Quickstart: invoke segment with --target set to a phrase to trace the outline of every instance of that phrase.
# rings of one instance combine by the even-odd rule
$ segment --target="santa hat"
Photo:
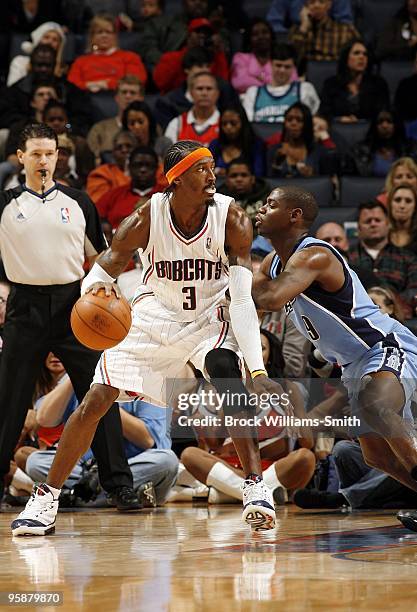
[[[65,42],[65,34],[62,28],[58,23],[49,21],[51,22],[46,22],[37,27],[36,29],[31,32],[31,41],[24,41],[21,45],[22,50],[27,54],[31,54],[33,50],[39,43],[44,34],[49,31],[56,31],[60,35],[63,45]]]

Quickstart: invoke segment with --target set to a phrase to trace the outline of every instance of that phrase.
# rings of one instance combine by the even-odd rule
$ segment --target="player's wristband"
[[[267,373],[266,370],[260,369],[258,370],[253,370],[255,371],[251,372],[251,377],[253,381],[257,376],[262,375],[266,375],[267,377]]]
[[[88,288],[97,282],[112,283],[116,280],[108,274],[98,263],[94,263],[91,269],[87,275],[83,280],[81,284],[81,295],[84,295]]]

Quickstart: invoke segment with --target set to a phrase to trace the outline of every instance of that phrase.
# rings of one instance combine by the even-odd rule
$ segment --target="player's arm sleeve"
[[[260,370],[265,371],[262,354],[262,348],[260,336],[259,322],[255,306],[251,296],[252,282],[252,272],[241,265],[232,265],[230,269],[229,286],[229,290],[231,301],[229,308],[232,328],[249,370],[252,373]]]

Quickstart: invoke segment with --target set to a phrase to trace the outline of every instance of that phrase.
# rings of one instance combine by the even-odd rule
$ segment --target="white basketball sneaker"
[[[58,511],[59,499],[55,498],[47,485],[44,483],[38,486],[34,486],[31,497],[27,503],[25,508],[11,524],[12,532],[13,535],[35,535],[42,536],[55,532],[55,527],[56,515]]]
[[[242,486],[243,496],[243,510],[242,519],[251,526],[254,530],[262,530],[273,529],[275,526],[275,520],[276,516],[272,492],[268,487],[263,480],[256,482],[252,480],[245,480]]]

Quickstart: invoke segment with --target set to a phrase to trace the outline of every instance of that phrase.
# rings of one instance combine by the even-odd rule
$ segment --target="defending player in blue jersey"
[[[272,241],[275,251],[266,257],[259,272],[254,279],[253,296],[258,308],[264,311],[277,311],[284,307],[296,326],[329,361],[340,364],[343,369],[342,380],[347,388],[353,413],[361,419],[361,426],[357,432],[367,464],[382,470],[417,492],[417,438],[411,420],[410,402],[417,387],[417,339],[407,328],[381,312],[368,296],[357,276],[349,267],[339,253],[328,243],[308,236],[308,231],[318,213],[317,203],[311,194],[295,187],[274,189],[256,217],[258,232]],[[397,516],[405,526],[417,532],[417,511],[408,512],[402,511]]]

